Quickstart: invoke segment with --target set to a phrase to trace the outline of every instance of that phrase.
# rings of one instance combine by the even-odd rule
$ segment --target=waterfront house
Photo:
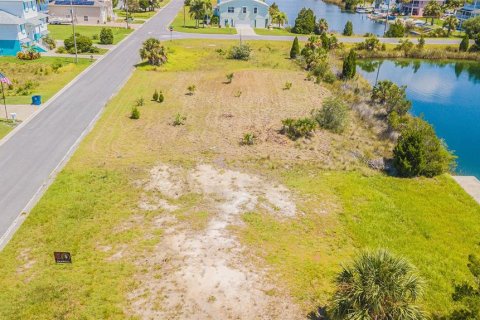
[[[82,24],[105,24],[113,18],[113,8],[111,0],[54,0],[49,3],[49,10],[50,20],[54,23],[58,21],[66,21],[70,22],[72,19],[71,11],[73,6],[73,16],[75,23]]]
[[[423,16],[424,9],[430,0],[411,0],[410,2],[401,4],[401,10],[404,14],[408,15],[417,16]],[[444,5],[446,1],[444,0],[436,0],[440,6]]]
[[[219,18],[220,27],[235,27],[241,25],[248,25],[253,28],[266,28],[270,25],[269,6],[264,2],[260,0],[219,0],[216,8],[215,13]]]
[[[465,4],[462,8],[458,10],[456,15],[460,22],[459,26],[461,29],[461,26],[465,20],[478,16],[480,16],[480,3],[476,2],[475,0],[474,4]]]
[[[36,47],[38,51],[43,51],[41,43],[41,39],[48,34],[47,25],[47,15],[38,11],[36,1],[26,0],[0,0],[0,55],[7,56],[15,56],[17,52],[22,51],[22,47],[29,46]]]

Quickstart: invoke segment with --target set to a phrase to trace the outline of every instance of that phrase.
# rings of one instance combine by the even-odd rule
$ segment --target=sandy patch
[[[220,170],[209,165],[200,165],[190,171],[165,165],[161,165],[152,169],[150,179],[144,184],[147,189],[160,191],[163,197],[177,198],[181,195],[180,191],[203,194],[203,200],[212,213],[206,228],[197,232],[188,227],[188,223],[181,223],[170,215],[163,216],[156,221],[157,226],[164,230],[164,239],[158,245],[154,253],[148,255],[148,261],[143,261],[140,267],[148,271],[137,277],[141,285],[129,295],[133,313],[143,319],[301,319],[301,312],[281,290],[268,282],[264,270],[260,270],[245,258],[244,248],[230,232],[227,227],[240,224],[242,213],[254,210],[260,205],[280,217],[293,217],[296,213],[296,207],[287,188],[269,182],[260,177],[232,170]],[[175,192],[166,190],[165,186],[176,186],[178,177],[182,188],[175,187]]]

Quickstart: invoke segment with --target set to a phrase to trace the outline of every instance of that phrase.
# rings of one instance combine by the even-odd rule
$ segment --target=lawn
[[[32,95],[42,95],[42,102],[45,102],[57,92],[72,80],[92,62],[88,59],[79,59],[78,64],[75,64],[72,58],[44,57],[37,60],[30,61],[20,60],[14,57],[0,57],[0,68],[5,75],[10,79],[13,84],[6,92],[6,100],[7,104],[30,104]]]
[[[183,7],[179,12],[175,18],[171,25],[175,29],[173,30],[178,32],[193,33],[216,34],[235,34],[237,33],[235,28],[222,28],[211,26],[207,26],[203,27],[200,23],[200,28],[196,28],[196,21],[191,18],[189,14],[189,9],[187,6],[186,11],[186,16],[185,16]],[[184,22],[184,16],[185,18],[185,25]]]
[[[72,26],[68,25],[49,25],[48,29],[52,38],[56,40],[64,40],[68,38],[72,35]],[[98,38],[93,40],[94,35],[98,37],[103,26],[75,26],[76,32],[82,35],[92,38],[93,43],[98,44],[99,42]],[[126,37],[126,36],[134,30],[130,29],[115,27],[109,27],[107,28],[112,29],[114,37],[113,44],[116,44]]]
[[[215,207],[223,198],[196,190],[174,199],[167,198],[175,208],[170,210],[145,205],[145,201],[161,194],[145,187],[151,180],[150,170],[160,164],[172,166],[179,185],[185,175],[200,164],[208,164],[222,171],[234,170],[270,181],[275,185],[284,185],[297,209],[297,215],[290,218],[280,217],[260,205],[245,210],[240,216],[243,222],[224,230],[237,236],[245,248],[244,260],[265,271],[274,285],[267,294],[275,296],[285,289],[306,313],[327,303],[333,288],[332,281],[341,264],[349,262],[359,249],[383,247],[410,260],[426,280],[427,290],[422,304],[429,311],[442,313],[450,309],[451,279],[463,279],[467,276],[466,257],[477,248],[480,229],[480,207],[447,176],[430,179],[397,179],[372,170],[352,156],[352,150],[388,157],[391,144],[377,139],[368,126],[352,114],[351,123],[342,135],[320,130],[310,139],[293,141],[278,133],[283,118],[308,116],[312,108],[317,108],[334,87],[305,80],[305,71],[288,58],[291,42],[250,42],[253,51],[251,61],[227,60],[226,53],[235,41],[194,40],[176,41],[167,44],[169,60],[163,67],[139,66],[125,86],[107,106],[101,118],[0,256],[0,319],[52,318],[59,315],[66,319],[91,318],[176,318],[164,313],[178,292],[167,294],[163,291],[173,275],[190,266],[190,260],[175,255],[174,247],[165,248],[165,242],[181,243],[184,228],[189,239],[195,239],[217,214]],[[53,251],[68,250],[73,254],[73,265],[54,265]],[[242,147],[239,142],[246,132],[255,133],[256,144]],[[132,120],[128,116],[139,98],[143,98],[139,120]],[[164,93],[165,100],[162,104],[150,100],[155,89]],[[178,112],[187,118],[184,126],[173,126],[172,122]],[[232,84],[226,84],[226,74],[234,72]],[[196,85],[194,95],[187,95],[187,86]],[[210,305],[214,305],[215,297],[207,296]],[[284,90],[286,81],[293,84],[289,90]],[[179,238],[172,238],[172,230],[179,233]],[[190,311],[186,306],[174,312]],[[182,287],[188,281],[176,281]],[[199,275],[205,270],[194,269]]]
[[[291,32],[283,28],[274,27],[273,29],[257,28],[254,29],[256,34],[260,35],[264,35],[281,36],[303,36]]]
[[[129,12],[129,14],[134,20],[136,19],[143,20],[147,20],[154,16],[157,12],[158,11],[148,11],[144,12]],[[116,16],[124,19],[126,17],[126,13],[125,10],[118,9],[114,9],[114,14],[115,12]]]
[[[6,121],[5,119],[0,119],[0,140],[5,136],[12,130],[13,130],[14,126],[10,121]]]

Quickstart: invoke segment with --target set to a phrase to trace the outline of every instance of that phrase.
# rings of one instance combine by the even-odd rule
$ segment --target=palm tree
[[[443,28],[447,28],[447,35],[450,36],[451,32],[451,30],[456,28],[459,23],[459,21],[457,17],[455,16],[448,16],[443,23]]]
[[[427,20],[428,20],[428,17],[431,17],[431,25],[433,25],[434,21],[435,18],[439,18],[441,15],[443,10],[439,3],[435,0],[430,0],[427,4],[424,9],[424,13],[423,13]]]
[[[325,18],[320,18],[316,26],[316,33],[320,35],[328,31],[328,23]]]
[[[337,289],[334,296],[331,314],[333,319],[359,319],[386,320],[390,319],[403,320],[422,320],[427,318],[416,303],[422,290],[422,282],[416,274],[412,265],[402,258],[397,258],[383,249],[371,252],[367,251],[362,253],[354,262],[352,266],[345,267],[336,279]]]
[[[150,65],[159,66],[163,64],[167,61],[166,51],[164,47],[158,39],[153,38],[149,38],[144,42],[140,51],[140,55],[143,60],[147,60]]]
[[[190,3],[190,16],[194,19],[196,20],[196,26],[198,29],[199,23],[199,21],[202,20],[203,27],[205,27],[204,20],[205,22],[205,18],[211,14],[213,8],[210,0],[192,0]]]
[[[274,23],[278,23],[278,26],[279,28],[286,23],[288,23],[288,18],[286,14],[286,13],[279,11],[278,10],[274,16],[272,16],[272,20]]]

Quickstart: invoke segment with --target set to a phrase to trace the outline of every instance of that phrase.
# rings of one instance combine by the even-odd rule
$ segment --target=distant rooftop
[[[24,20],[16,16],[6,12],[2,10],[0,10],[0,25],[19,25],[24,23]]]

